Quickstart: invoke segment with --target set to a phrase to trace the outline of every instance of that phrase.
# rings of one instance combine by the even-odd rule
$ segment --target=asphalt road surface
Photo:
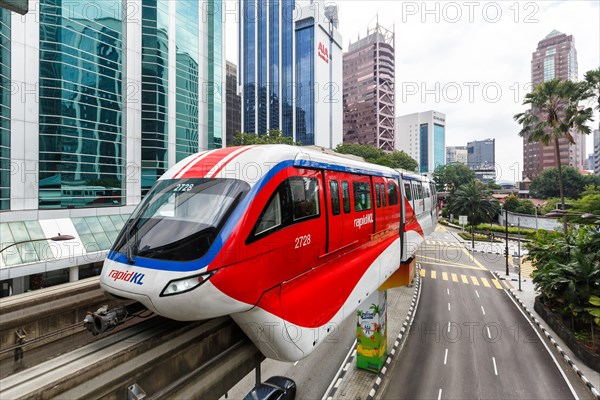
[[[478,261],[471,258],[468,253],[459,247],[451,234],[447,232],[437,232],[420,250],[422,285],[421,298],[413,325],[404,347],[386,375],[382,399],[574,399],[577,394],[555,362],[553,357],[519,309],[504,290],[504,283],[493,280],[494,276]],[[585,388],[576,391],[585,394]]]

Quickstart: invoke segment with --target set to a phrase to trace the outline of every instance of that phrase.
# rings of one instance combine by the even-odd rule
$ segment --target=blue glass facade
[[[294,16],[295,2],[291,0],[242,0],[241,15],[241,30],[242,36],[240,54],[241,73],[243,96],[243,116],[242,127],[245,132],[263,134],[272,129],[281,129],[285,136],[292,137],[294,132],[294,50]]]
[[[313,80],[314,74],[314,19],[308,18],[299,22],[296,25],[296,80],[297,84],[296,115],[296,140],[301,142],[302,145],[314,145],[314,129],[315,123],[314,114],[315,101],[314,84]]]
[[[11,59],[11,46],[10,42],[11,32],[11,14],[8,10],[0,9],[0,210],[10,209],[10,122],[11,114],[10,110],[11,102],[11,92],[10,87],[11,75],[10,71]]]
[[[434,124],[434,147],[433,151],[434,163],[434,168],[440,165],[445,165],[445,127],[438,124]]]
[[[280,17],[279,1],[275,0],[268,6],[270,7],[269,16],[269,34],[270,38],[269,45],[269,74],[270,78],[269,87],[269,106],[270,110],[269,121],[269,125],[271,129],[279,129],[280,110],[279,89],[279,67],[280,65],[279,58]]]
[[[41,0],[39,6],[40,26],[39,135],[40,166],[39,175],[39,208],[59,208],[89,206],[111,206],[123,204],[124,165],[122,119],[123,20],[121,15],[122,5],[121,1],[101,0],[91,0],[84,2],[69,2],[69,7],[64,7],[61,0]]]
[[[292,137],[294,128],[294,86],[293,65],[294,61],[293,57],[294,19],[294,12],[295,4],[294,0],[282,0],[281,42],[282,46],[281,52],[282,56],[281,63],[282,114],[282,129],[284,136]]]
[[[420,173],[427,173],[428,171],[429,150],[428,145],[428,124],[421,124],[420,127]]]
[[[207,3],[208,10],[207,14],[208,22],[208,85],[207,95],[208,109],[208,149],[221,148],[223,143],[223,110],[222,106],[224,97],[224,89],[221,84],[225,81],[223,74],[222,33],[222,10],[221,1],[209,0]]]
[[[143,0],[142,5],[142,163],[141,167],[142,181],[142,193],[145,194],[168,167],[168,31],[169,9],[168,0]]]
[[[191,154],[198,152],[199,138],[199,2],[192,0],[177,0],[176,5],[176,43],[177,47],[176,62],[176,161],[179,161]]]

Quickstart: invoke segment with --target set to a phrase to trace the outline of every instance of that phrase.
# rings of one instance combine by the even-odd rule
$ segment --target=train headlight
[[[172,280],[167,284],[163,290],[160,295],[161,297],[166,296],[181,294],[195,289],[201,285],[209,279],[215,272],[210,272],[180,279]]]

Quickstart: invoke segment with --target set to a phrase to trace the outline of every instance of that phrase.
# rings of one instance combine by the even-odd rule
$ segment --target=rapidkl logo
[[[114,279],[114,281],[121,280],[140,285],[143,285],[143,281],[142,281],[145,276],[145,274],[137,272],[136,273],[132,272],[126,271],[125,272],[116,270],[111,270],[108,276]]]

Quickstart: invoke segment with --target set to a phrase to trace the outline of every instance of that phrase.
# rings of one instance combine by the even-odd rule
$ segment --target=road
[[[550,352],[503,288],[504,283],[496,281],[493,276],[477,258],[472,259],[450,232],[438,230],[420,250],[422,289],[418,312],[404,348],[388,372],[382,399],[568,399],[577,398],[574,390],[564,377],[562,370],[558,368]],[[586,388],[577,387],[577,392],[586,398]]]

